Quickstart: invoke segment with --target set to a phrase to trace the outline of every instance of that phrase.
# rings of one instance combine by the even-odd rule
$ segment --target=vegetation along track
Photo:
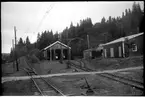
[[[82,70],[86,71],[90,72],[88,71],[93,71],[93,70],[86,67],[81,67],[81,65],[77,65],[74,63],[70,61],[70,64],[69,65],[77,68]]]
[[[144,89],[143,84],[144,83],[134,80],[130,79],[116,75],[108,73],[104,73],[100,74],[97,74],[100,76],[111,79],[111,80],[115,80],[116,81],[124,84],[129,85],[138,89],[143,90]],[[72,62],[70,62],[70,66],[73,66],[82,70],[90,72],[90,71],[94,71],[88,68],[83,67],[83,68],[80,66],[76,65]]]
[[[50,79],[46,81],[45,79],[40,76],[40,78],[35,79],[37,78],[33,78],[33,75],[38,75],[34,69],[34,68],[31,67],[29,63],[25,60],[27,64],[30,68],[31,69],[27,68],[24,68],[24,72],[25,70],[30,77],[31,75],[31,79],[33,82],[38,91],[42,96],[49,95],[50,91],[51,93],[53,89],[55,92],[56,93],[58,93],[63,96],[65,95],[63,93],[62,90],[59,89]]]
[[[98,74],[104,77],[106,77],[110,79],[115,80],[119,82],[123,83],[127,85],[129,85],[142,90],[144,89],[143,84],[144,83],[134,80],[133,80],[123,77],[116,75],[108,73],[103,73],[105,74]]]

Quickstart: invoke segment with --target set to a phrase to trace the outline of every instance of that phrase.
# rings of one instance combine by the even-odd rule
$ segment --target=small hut
[[[99,46],[97,48],[93,48],[89,49],[83,51],[84,57],[84,59],[89,59],[87,58],[91,59],[98,58],[102,57],[103,47]]]

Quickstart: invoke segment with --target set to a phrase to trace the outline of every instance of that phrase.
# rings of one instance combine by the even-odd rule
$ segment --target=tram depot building
[[[91,59],[102,57],[107,58],[120,58],[132,56],[138,56],[143,54],[143,37],[144,33],[137,33],[139,34],[129,35],[131,36],[122,37],[113,41],[103,44],[99,45],[97,48],[93,48],[89,49],[83,51],[83,55],[84,59],[92,58]]]
[[[143,34],[145,33],[139,33],[137,34],[136,34],[120,38],[113,41],[109,42],[105,44],[102,44],[103,48],[103,57],[105,58],[109,58],[113,57],[117,58],[124,57],[134,56],[138,56],[143,54]],[[126,41],[128,41],[127,44],[128,42],[130,46],[129,47],[126,43]]]
[[[83,54],[85,59],[89,58],[87,57],[95,58],[103,56],[105,58],[119,58],[133,56],[138,56],[143,54],[143,37],[144,33],[137,33],[139,34],[134,34],[129,36],[123,37],[120,38],[110,42],[103,44],[97,48],[96,49],[92,49],[84,50]],[[71,47],[68,46],[58,41],[57,41],[52,44],[44,48],[43,51],[44,57],[48,60],[59,60],[60,58],[65,59],[69,59],[69,56],[71,56]]]
[[[53,44],[51,44],[43,49],[43,52],[45,59],[52,61],[53,60],[59,60],[60,58],[64,59],[68,59],[70,55],[69,53],[71,49],[70,47],[58,41],[54,42]]]

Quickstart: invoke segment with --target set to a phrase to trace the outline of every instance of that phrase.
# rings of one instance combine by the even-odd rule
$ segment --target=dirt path
[[[87,74],[85,75],[90,74],[94,74],[107,73],[112,73],[124,71],[132,70],[143,69],[143,67],[141,66],[137,66],[139,67],[133,67],[121,69],[112,70],[108,70],[95,72],[81,72],[67,73],[51,74],[45,75],[41,75],[33,76],[34,78],[45,77],[61,76],[66,75],[78,75]],[[2,77],[2,83],[9,81],[23,80],[31,79],[30,78],[30,76],[21,76],[17,77]]]

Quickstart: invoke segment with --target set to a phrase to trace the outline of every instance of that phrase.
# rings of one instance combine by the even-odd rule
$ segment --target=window
[[[137,51],[137,45],[136,44],[132,44],[132,50],[133,52]]]

